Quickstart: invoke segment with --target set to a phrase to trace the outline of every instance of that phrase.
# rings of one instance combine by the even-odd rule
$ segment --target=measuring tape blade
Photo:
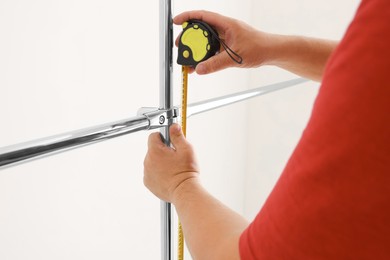
[[[191,20],[183,24],[183,31],[179,39],[177,64],[182,65],[182,96],[181,125],[184,136],[186,136],[187,130],[187,108],[188,86],[188,74],[190,67],[195,67],[199,63],[206,60],[216,54],[220,48],[220,41],[218,37],[218,33],[210,26],[206,22],[195,20]],[[179,219],[178,234],[178,260],[184,260],[184,236],[181,224]]]

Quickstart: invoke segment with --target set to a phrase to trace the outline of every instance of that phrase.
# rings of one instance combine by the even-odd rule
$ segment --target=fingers
[[[174,24],[180,25],[187,21],[192,19],[201,20],[209,24],[218,30],[226,30],[228,26],[226,22],[229,18],[213,12],[201,10],[196,10],[198,11],[190,11],[182,13],[176,16],[173,20]]]
[[[176,150],[179,150],[187,146],[187,142],[180,126],[181,125],[175,124],[174,124],[170,126],[170,138],[172,143]]]
[[[195,70],[199,75],[203,75],[215,72],[229,67],[232,66],[232,62],[230,57],[228,56],[226,52],[222,52],[218,54],[205,61],[198,64]]]
[[[163,143],[161,136],[161,134],[157,132],[154,133],[150,134],[148,140],[148,148],[149,150],[155,148],[155,147],[159,148],[163,148],[167,146]]]
[[[182,148],[183,148],[188,145],[187,141],[181,129],[180,125],[176,124],[172,124],[169,129],[170,133],[170,138],[171,142],[175,148],[176,150]],[[161,134],[157,132],[150,134],[148,140],[148,148],[149,150],[162,149],[166,149],[171,150],[171,148],[169,147],[162,141]]]
[[[180,38],[182,34],[182,32],[180,32],[180,33],[177,37],[175,41],[175,46],[178,47],[179,45]]]

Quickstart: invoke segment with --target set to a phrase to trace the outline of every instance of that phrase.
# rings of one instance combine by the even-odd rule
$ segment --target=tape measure
[[[216,54],[220,49],[220,40],[216,31],[210,26],[206,23],[202,21],[196,20],[190,20],[183,24],[183,31],[180,37],[178,47],[178,54],[177,63],[181,65],[187,66],[194,67],[199,63],[206,60]]]
[[[187,114],[187,100],[188,92],[187,94],[188,88],[188,71],[189,67],[187,66],[182,66],[182,97],[181,108],[182,106],[181,113],[181,126],[184,136],[186,136],[186,132],[187,126],[186,122]],[[178,260],[183,260],[184,258],[184,236],[182,226],[180,221],[179,219],[178,228]]]
[[[222,45],[232,60],[239,64],[243,61],[241,57],[227,46],[219,37],[217,31],[205,22],[197,20],[190,20],[182,25],[183,31],[180,37],[178,47],[178,54],[177,63],[182,65],[182,98],[181,121],[181,125],[184,136],[186,136],[186,131],[187,127],[186,120],[187,116],[188,72],[190,67],[196,67],[199,63],[208,59],[218,53]],[[184,237],[181,224],[179,219],[178,232],[178,260],[184,260]]]
[[[178,56],[177,63],[182,65],[182,98],[181,121],[181,125],[184,136],[186,136],[187,99],[188,79],[188,73],[189,67],[195,67],[199,63],[206,60],[216,54],[220,48],[220,41],[218,37],[218,33],[210,26],[206,22],[195,20],[191,20],[183,24],[183,31],[180,37],[178,47]],[[178,231],[178,260],[184,260],[184,237],[180,221],[179,220]]]

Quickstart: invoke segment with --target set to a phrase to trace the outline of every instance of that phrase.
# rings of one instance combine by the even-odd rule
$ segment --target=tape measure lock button
[[[183,57],[187,59],[189,58],[190,54],[188,50],[185,50],[183,53]]]

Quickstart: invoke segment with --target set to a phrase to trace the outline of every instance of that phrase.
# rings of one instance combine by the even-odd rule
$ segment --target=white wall
[[[49,0],[14,0],[0,2],[0,112],[1,124],[0,147],[132,116],[141,106],[158,106],[158,1],[82,0],[53,1]],[[160,202],[145,189],[142,182],[143,160],[146,150],[147,132],[142,132],[0,171],[0,259],[160,259]],[[195,145],[201,165],[204,184],[219,198],[239,212],[243,212],[246,141],[245,128],[246,116],[245,103],[191,118],[188,123],[188,137]],[[190,102],[221,95],[248,88],[248,71],[230,70],[218,74],[202,77],[190,76]],[[175,1],[175,13],[190,9],[208,9],[250,21],[250,1],[211,1],[197,1]],[[180,93],[179,67],[175,66],[175,96],[178,105]]]
[[[35,0],[0,1],[0,112],[1,124],[0,147],[71,130],[133,116],[140,106],[158,106],[158,1],[133,1],[73,0],[63,1]],[[141,132],[12,168],[0,171],[0,259],[160,259],[160,223],[159,202],[142,185],[143,160],[146,149],[147,132]],[[317,90],[317,84],[308,83],[301,86],[193,117],[188,122],[188,138],[194,145],[200,162],[204,184],[215,196],[250,219],[257,213],[283,168],[307,121]],[[176,1],[174,7],[175,14],[191,9],[207,9],[244,20],[262,30],[279,33],[298,34],[321,37],[340,38],[356,8],[358,0],[337,1],[281,0],[256,1],[244,0],[206,1]],[[232,69],[208,76],[191,75],[189,81],[189,102],[193,102],[295,77],[290,74],[274,68],[262,68],[253,70]],[[175,66],[175,104],[179,103],[180,83],[179,67]],[[180,28],[175,28],[176,35]]]

